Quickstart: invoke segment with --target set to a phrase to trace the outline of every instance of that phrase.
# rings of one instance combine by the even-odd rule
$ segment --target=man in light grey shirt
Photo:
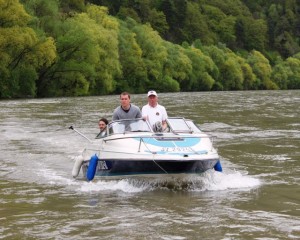
[[[141,113],[140,108],[135,105],[130,103],[130,94],[127,92],[123,92],[120,94],[120,98],[121,106],[119,106],[114,110],[113,115],[113,120],[128,119],[142,118],[142,114]]]

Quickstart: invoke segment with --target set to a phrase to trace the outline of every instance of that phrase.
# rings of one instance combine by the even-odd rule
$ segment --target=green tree
[[[100,7],[92,5],[87,8],[87,12],[90,18],[96,21],[97,25],[95,29],[98,32],[92,33],[96,39],[99,50],[98,54],[99,62],[96,67],[96,71],[95,86],[91,91],[92,94],[104,94],[111,93],[115,90],[116,84],[115,79],[121,75],[121,67],[119,59],[118,44],[118,39],[119,25],[118,21],[114,18],[108,15],[108,9],[104,7]]]
[[[291,73],[288,77],[288,89],[300,89],[300,55],[299,53],[297,54],[298,58],[296,57],[290,57],[286,60],[286,64],[289,69],[290,69]]]
[[[161,85],[159,86],[159,90],[163,92],[176,92],[180,91],[180,86],[178,82],[172,78],[170,76],[166,75],[161,82]]]
[[[281,88],[279,89],[299,89],[300,87],[300,54],[297,54],[296,56],[290,57],[284,61],[281,61],[276,64],[273,69],[272,74],[272,78],[275,83]]]
[[[164,76],[168,76],[173,79],[180,83],[183,81],[187,80],[192,71],[192,63],[190,59],[186,54],[184,48],[180,47],[179,45],[175,45],[168,42],[164,42],[164,46],[165,46],[167,50],[168,56],[164,65]]]
[[[268,59],[267,59],[258,51],[252,50],[254,51],[251,51],[247,59],[247,63],[248,62],[257,78],[257,82],[256,84],[258,89],[278,89],[278,86],[273,82],[270,80],[272,69],[269,63]]]
[[[256,76],[253,72],[252,68],[251,67],[248,63],[246,63],[245,59],[242,59],[241,69],[242,69],[244,81],[243,82],[243,90],[254,90],[255,88]]]
[[[237,56],[237,60],[240,66],[243,76],[243,81],[242,79],[243,85],[244,86],[240,89],[243,90],[250,90],[255,89],[256,76],[253,71],[251,67],[247,62],[246,59],[243,58],[239,56]]]
[[[272,78],[277,85],[282,89],[299,89],[300,87],[300,54],[298,54],[293,57],[290,57],[284,61],[280,61],[274,68],[272,72]]]
[[[189,74],[188,78],[184,81],[181,82],[181,89],[187,91],[204,91],[211,90],[211,89],[215,82],[211,74],[213,73],[215,65],[210,57],[206,55],[200,50],[196,48],[192,47],[185,49],[185,53],[189,58],[192,64],[192,70]]]
[[[166,17],[166,21],[167,21],[169,27],[169,31],[164,35],[163,34],[164,39],[171,41],[175,43],[180,43],[186,40],[183,33],[182,28],[184,26],[184,22],[186,18],[187,11],[186,10],[188,1],[176,0],[162,0],[158,7],[160,11],[162,11]]]
[[[220,72],[222,77],[221,81],[223,86],[223,90],[242,90],[243,88],[243,73],[239,64],[235,56],[233,55],[229,57],[228,57],[220,69]]]
[[[44,32],[48,35],[55,37],[58,31],[61,24],[62,18],[62,14],[58,11],[60,11],[59,2],[58,0],[33,0],[29,1],[23,0],[23,2],[24,6],[29,13],[33,16],[32,20],[30,22],[30,26],[36,30],[34,31],[40,32]]]
[[[201,39],[201,42],[208,45],[213,43],[216,42],[216,36],[213,31],[210,31],[210,30],[204,15],[203,15],[199,9],[200,8],[198,4],[192,2],[188,2],[187,5],[186,12],[186,16],[184,22],[183,32],[184,40],[190,42],[188,43],[192,43],[195,39]]]
[[[217,7],[218,8],[225,14],[229,16],[251,16],[251,14],[248,8],[244,5],[243,1],[229,0],[211,0],[207,1],[204,2],[206,2],[213,6]]]
[[[128,91],[134,93],[141,93],[146,91],[145,87],[145,83],[147,80],[147,70],[142,58],[142,49],[138,44],[136,40],[136,34],[130,30],[129,30],[127,25],[135,25],[138,24],[131,19],[127,19],[127,24],[124,22],[120,22],[120,30],[118,40],[119,38],[119,47],[120,61],[122,68],[122,77],[118,80],[116,90],[117,92]]]
[[[159,11],[155,9],[151,9],[149,12],[149,14],[146,20],[150,23],[153,28],[154,29],[162,36],[163,36],[168,32],[169,28],[169,26],[166,20],[166,17],[163,12]]]
[[[76,14],[62,23],[61,27],[62,31],[57,38],[57,50],[59,57],[55,63],[50,67],[44,70],[39,79],[39,96],[76,96],[94,94],[105,94],[113,92],[115,88],[115,78],[121,73],[118,52],[118,44],[117,35],[118,25],[117,21],[107,16],[107,8],[90,5],[87,9],[87,13]]]
[[[296,0],[287,0],[287,1],[277,2],[271,4],[266,11],[268,17],[267,19],[269,27],[268,26],[269,32],[269,37],[271,46],[281,53],[282,56],[286,58],[300,51],[298,37],[299,39],[299,33],[297,30],[300,20],[299,7]]]
[[[40,68],[51,65],[56,57],[55,47],[53,39],[37,35],[33,29],[27,26],[31,18],[24,10],[23,6],[16,0],[12,1],[0,1],[0,8],[5,10],[0,15],[1,20],[0,35],[0,61],[1,65],[0,72],[0,97],[2,98],[31,96],[33,98],[36,94],[36,80],[38,76],[37,72],[38,72]]]
[[[160,87],[163,80],[163,67],[167,58],[167,50],[163,44],[163,41],[156,31],[155,31],[148,25],[136,25],[132,30],[136,35],[137,42],[142,50],[142,58],[147,70],[147,75],[148,81],[144,84],[148,88],[154,88],[160,90]]]
[[[267,43],[267,30],[268,30],[266,22],[262,19],[255,20],[255,19],[249,17],[247,18],[242,18],[242,26],[243,30],[241,35],[238,35],[239,41],[243,41],[244,46],[246,50],[251,51],[251,50],[255,50],[263,52]]]
[[[19,0],[12,0],[8,1],[4,0],[0,0],[0,10],[1,8],[0,15],[0,25],[2,28],[6,28],[16,26],[25,27],[31,19],[31,17],[25,10],[22,4],[20,4]]]
[[[299,45],[296,40],[292,37],[290,33],[286,31],[283,32],[283,33],[277,36],[276,36],[275,40],[274,45],[283,56],[286,57],[293,55],[300,51],[300,49]]]
[[[125,21],[127,18],[131,18],[136,21],[136,22],[141,23],[141,20],[137,13],[134,9],[125,7],[120,7],[120,9],[117,16],[121,19]]]
[[[60,1],[63,11],[68,13],[69,12],[75,11],[77,12],[81,12],[85,11],[86,5],[84,0],[62,0],[64,1]]]
[[[274,67],[272,71],[272,75],[271,76],[272,80],[276,83],[279,88],[284,90],[288,89],[288,79],[289,77],[292,73],[289,68],[286,67],[284,63],[284,61],[280,61],[282,62],[277,63]]]
[[[205,23],[206,21],[209,27],[209,30],[207,34],[211,35],[211,38],[210,43],[213,39],[213,43],[216,44],[219,42],[225,43],[227,45],[232,46],[236,40],[235,31],[236,17],[232,16],[233,15],[227,16],[220,8],[207,4],[200,7],[203,9],[204,21]]]

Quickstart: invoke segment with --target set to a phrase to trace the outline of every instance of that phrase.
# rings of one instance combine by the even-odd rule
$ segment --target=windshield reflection
[[[148,123],[142,119],[123,119],[125,120],[120,120],[111,122],[108,126],[108,130],[110,135],[113,134],[118,134],[128,132],[152,132],[152,131]]]

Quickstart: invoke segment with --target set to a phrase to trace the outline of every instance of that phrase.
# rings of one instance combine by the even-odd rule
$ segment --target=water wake
[[[134,193],[152,191],[160,190],[181,191],[187,191],[191,192],[196,191],[216,191],[234,189],[238,190],[254,188],[260,185],[261,183],[259,179],[237,172],[229,173],[221,173],[213,171],[207,171],[206,173],[199,175],[172,176],[162,176],[154,178],[141,178],[143,177],[128,178],[117,180],[101,180],[90,182],[85,182],[80,186],[80,191],[85,192],[112,191],[120,191],[130,193]]]

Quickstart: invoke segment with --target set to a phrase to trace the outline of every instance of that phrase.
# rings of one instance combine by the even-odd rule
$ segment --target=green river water
[[[71,124],[92,139],[98,132],[98,119],[103,116],[111,119],[112,111],[119,103],[119,96],[113,96],[17,100],[0,101],[0,239],[167,239],[177,240],[186,239],[300,239],[300,90],[294,91],[206,92],[184,93],[159,93],[159,103],[165,106],[170,116],[181,116],[192,119],[205,131],[215,136],[214,144],[222,158],[223,173],[209,171],[203,174],[189,176],[182,179],[162,177],[152,178],[137,177],[114,180],[97,179],[92,182],[87,182],[81,179],[73,179],[71,173],[74,161],[87,143],[85,139],[68,129]],[[147,101],[146,94],[132,95],[132,103],[142,107]]]

